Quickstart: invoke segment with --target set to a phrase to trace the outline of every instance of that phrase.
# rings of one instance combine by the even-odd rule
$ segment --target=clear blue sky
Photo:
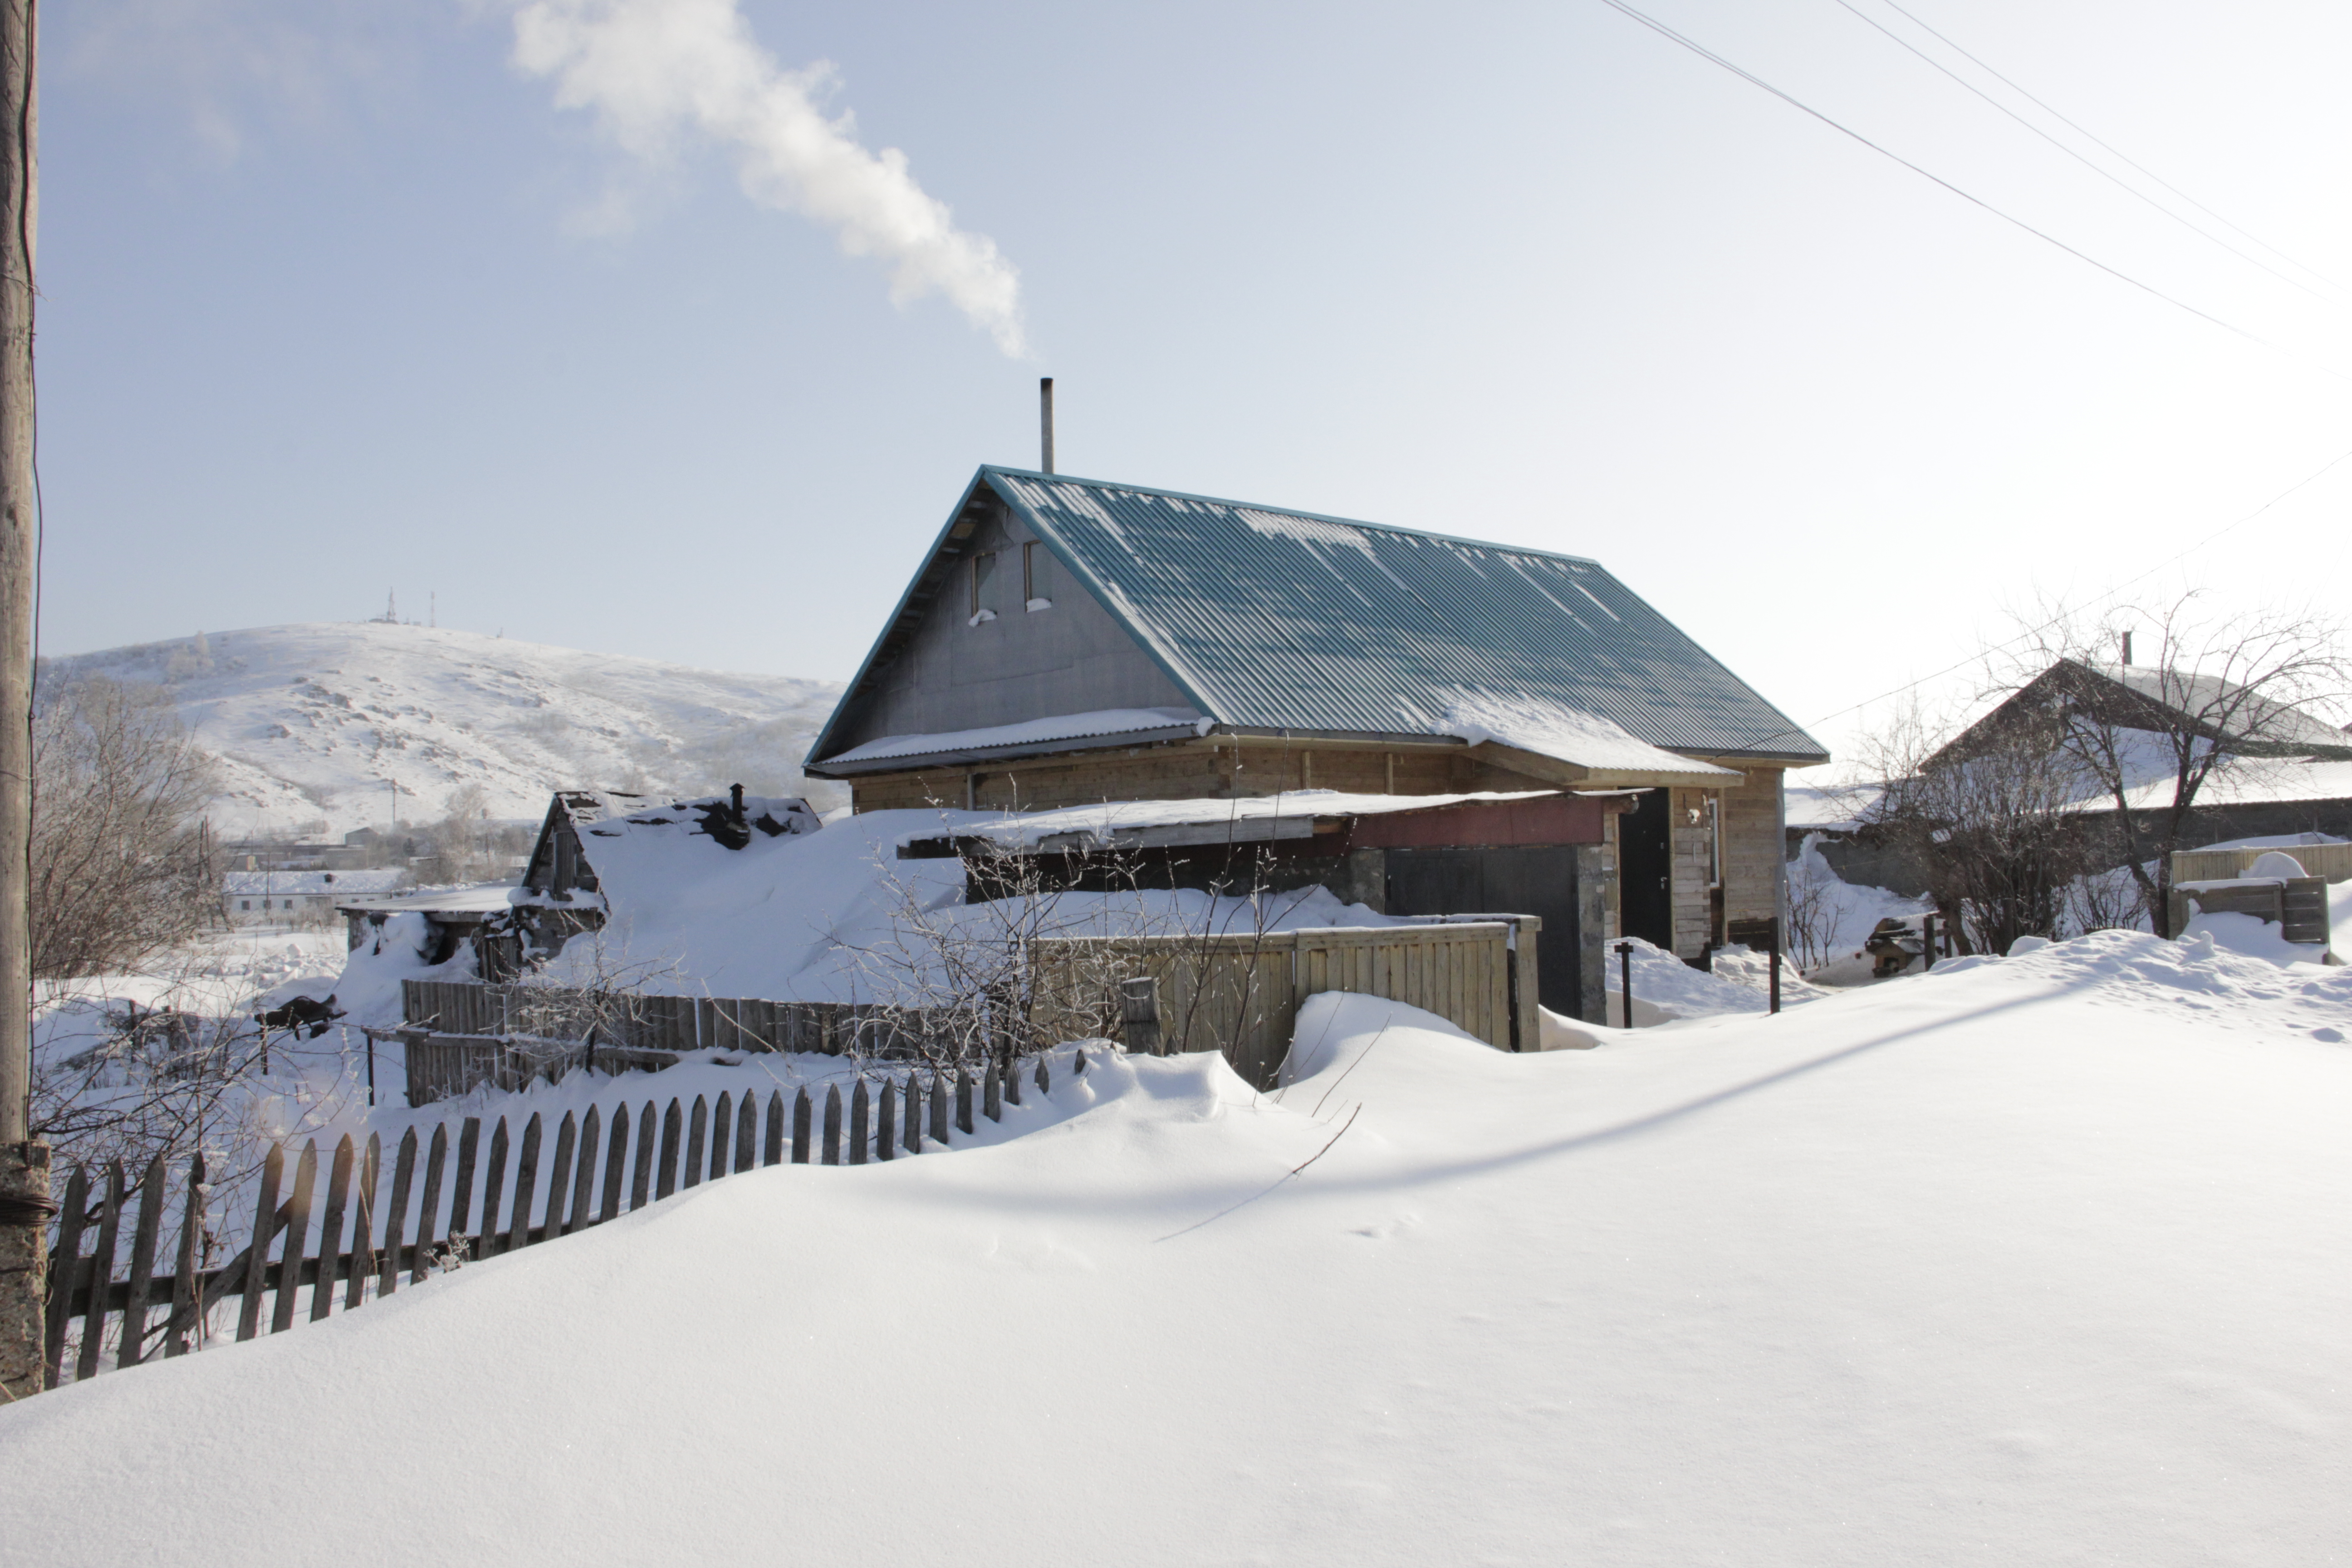
[[[1029,358],[1013,358],[940,296],[895,306],[881,266],[842,254],[830,227],[747,197],[726,143],[688,134],[649,164],[518,64],[512,8],[457,0],[51,0],[44,23],[41,468],[49,520],[43,645],[58,653],[277,621],[364,618],[396,587],[403,614],[549,642],[798,676],[847,676],[976,463],[1035,461],[1034,377],[1057,377],[1064,470],[1526,543],[1597,557],[1802,721],[1955,660],[2032,593],[2099,590],[2221,528],[2352,446],[2352,378],[2345,291],[2293,289],[2137,203],[1926,67],[1832,0],[1655,0],[1644,8],[1846,123],[2053,236],[2286,352],[2209,325],[1953,196],[1601,5],[787,5],[741,0],[757,43],[785,67],[836,66],[826,102],[1016,268]],[[1911,11],[2180,188],[2321,271],[2352,285],[2352,11],[2339,5],[1903,0]],[[2186,565],[2220,595],[2344,607],[2351,462]],[[1882,0],[1854,7],[1930,46]],[[591,221],[617,188],[634,221]]]

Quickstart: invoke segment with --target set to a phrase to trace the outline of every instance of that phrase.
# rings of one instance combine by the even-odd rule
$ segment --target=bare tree
[[[2352,681],[2340,620],[2307,611],[2272,607],[2231,614],[2213,608],[2194,590],[2166,600],[2118,606],[2101,615],[2039,612],[2018,640],[2013,698],[1970,735],[2019,725],[2063,753],[2097,797],[2112,804],[2116,846],[2158,931],[2166,934],[2171,861],[2201,794],[2222,768],[2253,775],[2288,757],[2352,757],[2352,739],[2306,710],[2311,705],[2341,703]]]
[[[32,953],[34,975],[48,978],[129,972],[184,942],[218,920],[220,889],[206,832],[194,818],[217,786],[214,763],[188,737],[161,693],[94,677],[72,680],[44,678],[37,697],[34,743],[36,805],[32,847]]]
[[[2069,886],[2090,867],[2080,804],[2088,788],[2084,770],[2063,743],[2063,731],[2054,717],[2035,707],[1997,726],[1979,725],[1951,742],[1915,701],[1901,710],[1864,744],[1867,764],[1885,779],[1884,793],[1867,816],[1876,831],[1922,868],[1935,905],[1961,922],[1956,936],[1964,951],[2003,952],[2021,935],[2058,936]]]

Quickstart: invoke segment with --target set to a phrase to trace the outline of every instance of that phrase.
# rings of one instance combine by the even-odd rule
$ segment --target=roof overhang
[[[1490,740],[1470,747],[1471,757],[1548,783],[1587,789],[1676,787],[1734,788],[1744,783],[1746,775],[1738,770],[1690,759],[1688,769],[1589,767]]]

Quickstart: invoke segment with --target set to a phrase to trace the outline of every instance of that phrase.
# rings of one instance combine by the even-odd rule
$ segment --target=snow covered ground
[[[287,831],[323,818],[330,835],[387,824],[394,808],[406,825],[438,819],[450,793],[464,783],[481,785],[494,817],[540,817],[554,787],[593,787],[705,794],[740,781],[756,794],[815,794],[824,806],[837,803],[838,787],[803,782],[798,763],[839,693],[837,683],[760,675],[726,674],[445,629],[377,623],[325,623],[236,630],[43,661],[47,667],[163,686],[199,743],[222,759],[226,788],[210,813],[215,827],[228,837]]]
[[[1211,1057],[1111,1062],[1056,1092],[1036,1131],[992,1145],[858,1168],[786,1167],[727,1180],[583,1237],[471,1267],[346,1318],[82,1384],[0,1411],[0,1457],[42,1482],[0,1495],[0,1540],[23,1562],[210,1563],[250,1553],[257,1527],[365,1563],[813,1562],[1771,1564],[2314,1563],[2352,1554],[2352,1506],[2338,1480],[2352,1404],[2351,971],[2264,962],[2112,931],[1757,1016],[1696,1020],[1579,1051],[1513,1058],[1465,1041],[1428,1015],[1355,997],[1310,1003],[1295,1082],[1255,1096]]]

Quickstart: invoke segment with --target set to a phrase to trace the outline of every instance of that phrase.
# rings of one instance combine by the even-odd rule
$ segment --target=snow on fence
[[[1045,1038],[1117,1036],[1119,997],[1087,994],[1107,973],[1149,976],[1157,984],[1159,1032],[1167,1051],[1222,1048],[1238,1076],[1270,1088],[1291,1041],[1297,1008],[1309,996],[1326,991],[1349,991],[1399,1001],[1444,1016],[1465,1032],[1501,1050],[1538,1049],[1537,916],[1513,916],[1454,922],[1223,935],[1038,939],[1032,946],[1037,973],[1032,1031]]]
[[[2172,857],[2172,880],[2176,883],[2231,879],[2247,876],[2254,861],[2263,854],[2276,851],[2294,858],[2309,876],[2335,885],[2352,879],[2352,843],[2290,844],[2246,848],[2176,851]]]
[[[1020,1106],[1024,1073],[1042,1090],[1051,1087],[1050,1052],[973,1077],[964,1070],[857,1078],[845,1107],[838,1082],[827,1086],[821,1108],[803,1086],[789,1105],[776,1088],[761,1106],[754,1094],[644,1103],[633,1121],[625,1100],[605,1127],[600,1108],[562,1115],[544,1161],[542,1116],[530,1114],[510,1160],[508,1120],[499,1118],[484,1149],[479,1117],[465,1118],[452,1145],[450,1123],[436,1123],[425,1142],[412,1126],[398,1143],[388,1192],[380,1187],[382,1139],[371,1133],[362,1152],[347,1134],[333,1148],[319,1220],[312,1222],[320,1151],[313,1139],[289,1163],[289,1145],[272,1144],[261,1168],[250,1244],[220,1267],[205,1267],[205,1163],[195,1155],[174,1183],[159,1156],[131,1188],[120,1163],[74,1169],[68,1179],[47,1281],[46,1387],[89,1377],[104,1369],[110,1339],[117,1369],[184,1354],[215,1337],[215,1310],[237,1296],[236,1341],[273,1332],[349,1310],[452,1267],[573,1234],[708,1181],[786,1162],[859,1164],[909,1155],[975,1132],[974,1112],[1001,1121],[1005,1105]],[[157,1273],[168,1187],[182,1195],[182,1222],[165,1255],[175,1261]],[[132,1221],[127,1277],[115,1278],[126,1215]],[[1087,1070],[1082,1048],[1070,1064],[1075,1076]]]

